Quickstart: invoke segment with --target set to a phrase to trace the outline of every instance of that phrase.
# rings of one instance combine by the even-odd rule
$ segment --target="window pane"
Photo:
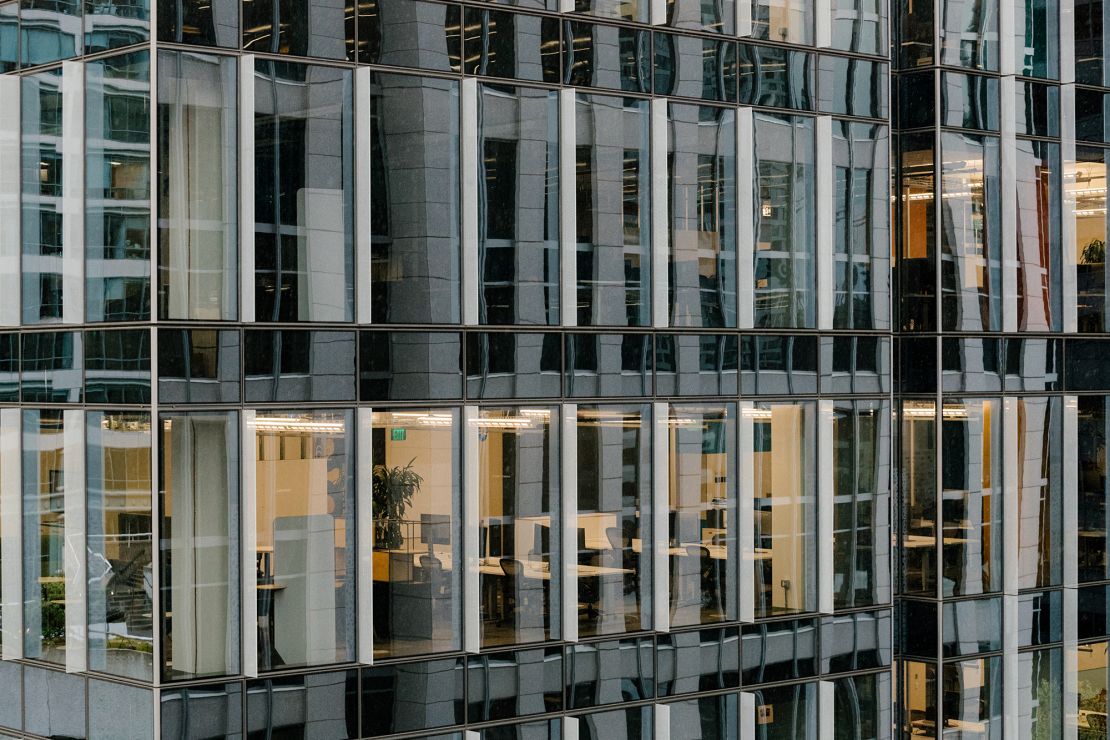
[[[578,472],[578,515],[577,520],[579,631],[580,636],[620,633],[648,628],[651,624],[651,472],[651,418],[649,404],[625,406],[578,406],[577,452]]]
[[[150,379],[151,375],[150,354],[151,332],[145,329],[109,331],[88,331],[84,333],[85,359],[85,401],[92,403],[149,403],[151,398]]]
[[[354,541],[352,463],[352,411],[318,411],[298,413],[260,412],[254,422],[256,438],[257,534],[258,665],[260,670],[351,661],[354,655]]]
[[[723,109],[671,103],[668,107],[668,176],[671,217],[669,227],[670,259],[670,322],[672,326],[713,327],[736,327],[736,229],[734,204],[736,195],[736,133],[734,112]]]
[[[846,51],[853,51],[867,54],[888,55],[887,25],[888,3],[883,0],[832,0],[833,15],[831,36],[833,48]],[[911,8],[918,9],[922,4],[913,2]]]
[[[900,324],[903,330],[929,331],[936,329],[936,250],[934,150],[934,133],[900,136],[900,179],[898,196],[900,243],[897,276],[900,283]]]
[[[728,627],[662,634],[658,636],[656,659],[658,671],[657,687],[659,696],[670,696],[739,687],[740,683],[740,633],[736,627]]]
[[[1107,180],[1104,150],[1077,146],[1075,167],[1065,173],[1067,179],[1075,178],[1070,195],[1075,198],[1075,249],[1078,256],[1077,275],[1077,308],[1078,330],[1082,332],[1102,332],[1106,324],[1107,281],[1110,276],[1106,270],[1105,249],[1107,239],[1106,196]]]
[[[754,588],[755,616],[759,618],[814,610],[816,606],[816,544],[815,465],[813,444],[814,406],[812,402],[793,403],[761,403],[743,411],[742,425],[746,426],[750,419],[752,448],[741,452],[751,461],[755,500],[754,505]]]
[[[1061,209],[1062,184],[1060,174],[1060,145],[1048,142],[1017,140],[1015,164],[1017,186],[1017,197],[1018,311],[1019,329],[1023,331],[1061,331],[1062,276]]]
[[[148,319],[150,315],[150,101],[149,52],[142,51],[87,63],[85,67],[86,213],[86,311],[88,321],[123,321]]]
[[[738,337],[734,334],[657,334],[655,346],[655,391],[657,396],[735,396],[738,392]]]
[[[235,412],[204,412],[192,414],[175,413],[161,415],[159,535],[162,624],[162,675],[168,679],[191,679],[207,676],[239,673],[239,631],[234,628],[240,615],[239,552],[239,415]]]
[[[943,408],[941,472],[942,502],[943,572],[944,596],[986,593],[1001,589],[1002,481],[1002,435],[1001,404],[998,399],[985,400],[945,401]]]
[[[238,315],[237,152],[237,68],[234,58],[175,52],[160,52],[158,57],[159,257],[159,318],[170,319],[234,320]]]
[[[911,735],[934,739],[940,737],[935,728],[938,720],[937,709],[937,668],[935,664],[911,661],[905,661],[903,674],[900,678],[901,690],[900,695],[903,736]]]
[[[459,71],[461,59],[460,9],[457,5],[417,0],[374,0],[354,3],[358,14],[358,62],[364,64],[377,64],[442,71]]]
[[[577,397],[645,396],[651,394],[652,348],[652,336],[648,334],[565,334],[566,341],[567,395]]]
[[[1099,581],[1110,578],[1110,563],[1107,537],[1110,530],[1110,514],[1106,450],[1110,432],[1110,417],[1105,396],[1079,396],[1078,401],[1077,463],[1078,467],[1078,578],[1080,582]]]
[[[814,12],[814,6],[804,0],[737,0],[741,2],[750,3],[751,37],[766,40],[771,40],[796,44],[812,44]]]
[[[563,697],[563,652],[561,646],[510,652],[498,652],[469,657],[467,685],[468,721],[477,722],[512,718],[561,710]]]
[[[239,13],[240,3],[235,0],[158,0],[158,40],[196,44],[207,46],[239,47]]]
[[[671,406],[669,417],[669,520],[670,624],[674,626],[719,622],[736,618],[736,596],[731,584],[735,584],[738,564],[736,506],[734,477],[736,473],[735,440],[736,406],[730,403],[717,406]]]
[[[807,683],[754,691],[757,718],[765,719],[759,728],[764,737],[776,740],[788,738],[795,740],[817,740],[818,734],[817,683]]]
[[[941,64],[986,70],[998,70],[999,54],[998,23],[998,8],[996,0],[940,0],[941,20],[940,24]]]
[[[374,323],[458,323],[460,316],[459,257],[460,241],[459,140],[458,83],[448,80],[375,73],[371,75],[371,168],[372,298]]]
[[[548,398],[561,396],[563,364],[563,336],[555,333],[493,332],[468,332],[466,354],[467,392],[468,398]]]
[[[362,672],[362,736],[369,737],[462,724],[464,717],[465,664],[463,659],[450,659],[415,662],[365,668]]]
[[[183,740],[201,740],[205,738],[223,737],[227,740],[242,740],[243,713],[242,685],[238,683],[198,685],[179,689],[163,689],[160,693],[160,716],[162,737]]]
[[[359,361],[360,385],[360,398],[364,401],[457,398],[462,398],[462,353],[459,333],[449,332],[404,332],[362,331],[360,335]],[[475,357],[467,353],[468,363]],[[523,378],[514,374],[514,380]]]
[[[566,64],[567,70],[563,76],[565,82],[578,87],[590,87],[647,93],[652,91],[650,33],[631,28],[566,21],[564,25],[564,55],[568,58]]]
[[[246,686],[246,730],[248,738],[311,738],[315,740],[345,740],[356,736],[358,729],[358,672],[353,670],[301,675],[292,675],[250,682]]]
[[[560,21],[556,18],[527,15],[501,10],[466,8],[464,26],[466,50],[463,62],[465,72],[512,79],[540,81],[558,83],[562,75],[560,64]],[[402,8],[414,5],[413,0],[391,0]]]
[[[23,591],[25,600],[23,606],[23,657],[65,665],[66,629],[65,611],[66,585],[64,558],[66,513],[64,503],[66,450],[63,412],[59,410],[24,410],[22,414],[23,438]],[[82,455],[82,449],[70,450]]]
[[[1018,504],[1019,509],[1018,544],[1018,576],[1020,589],[1059,585],[1062,575],[1063,431],[1062,397],[1042,398],[1023,398],[1018,401]]]
[[[150,13],[149,0],[85,0],[85,53],[89,54],[148,41],[150,34]]]
[[[344,59],[354,47],[353,25],[348,25],[347,18],[354,15],[354,1],[330,2],[326,0],[277,0],[273,2],[245,2],[242,6],[244,51]],[[351,38],[346,38],[349,30]]]
[[[353,401],[355,397],[356,332],[340,331],[309,331],[293,330],[271,331],[247,330],[244,334],[244,378],[247,402],[298,401]]]
[[[732,740],[738,736],[738,694],[708,696],[668,704],[670,721],[670,733],[672,737],[681,737],[693,740]]]
[[[1015,48],[1017,73],[1024,76],[1048,78],[1056,78],[1059,73],[1059,9],[1058,0],[1024,0],[1014,3],[1014,25],[1016,40]],[[1075,4],[1076,32],[1080,29],[1083,2]],[[1076,34],[1076,55],[1077,61],[1085,56],[1080,50],[1081,42]],[[1065,28],[1065,34],[1071,31]]]
[[[735,3],[746,0],[720,0],[710,3],[699,0],[667,0],[667,25],[681,29],[713,31],[730,35],[734,34],[735,18]]]
[[[756,171],[756,195],[760,207],[756,208],[754,269],[755,327],[813,327],[815,318],[814,275],[815,179],[813,175],[814,145],[814,119],[757,113],[754,124]]]
[[[567,699],[568,709],[596,706],[652,698],[655,693],[654,675],[655,671],[653,640],[649,637],[567,645]]]
[[[459,410],[445,409],[374,412],[372,421],[374,549],[373,554],[375,655],[385,657],[456,650],[460,648],[461,583],[462,569],[460,473],[461,462]]]
[[[559,320],[559,186],[558,95],[554,92],[482,85],[478,101],[479,132],[478,261],[480,265],[478,307],[480,324],[557,324]]]
[[[1018,706],[1017,727],[1021,737],[1034,738],[1059,737],[1063,736],[1062,688],[1064,684],[1062,651],[1058,648],[1018,654],[1018,681],[1021,688]],[[1081,729],[1078,737],[1085,737]]]
[[[644,326],[650,324],[650,225],[649,118],[647,101],[580,94],[576,106],[576,216],[578,325]]]
[[[258,321],[351,321],[353,316],[353,277],[352,220],[353,167],[351,115],[352,104],[351,71],[337,68],[258,60],[255,69],[255,308]]]
[[[479,529],[481,639],[482,647],[548,640],[560,636],[561,565],[559,484],[560,474],[558,407],[533,407],[525,408],[481,408],[478,421]]]
[[[1002,739],[1002,659],[998,657],[947,664],[943,665],[943,719],[945,726],[976,727],[978,737],[984,740],[998,740]]]
[[[71,58],[82,53],[82,14],[84,2],[80,0],[53,0],[47,3],[40,0],[20,0],[21,15],[20,34],[23,67],[48,63]]]
[[[153,582],[152,537],[151,421],[149,413],[90,412],[86,413],[87,547],[89,669],[147,681],[152,680],[153,652],[153,595],[148,586]]]
[[[21,393],[23,402],[79,402],[83,395],[83,367],[82,332],[45,332],[22,334],[21,375]]]
[[[887,740],[891,735],[892,709],[890,705],[892,697],[891,678],[889,672],[836,679],[834,683],[834,737],[840,740],[847,738],[858,740]]]
[[[1098,642],[1080,646],[1077,652],[1078,723],[1081,738],[1094,740],[1105,734],[1108,708],[1107,695],[1108,642]]]
[[[648,13],[648,3],[643,0],[574,0],[573,8],[575,12],[615,19],[646,22]]]
[[[211,403],[238,402],[240,398],[240,333],[236,331],[199,330],[160,330],[158,337],[158,400],[163,403]]]

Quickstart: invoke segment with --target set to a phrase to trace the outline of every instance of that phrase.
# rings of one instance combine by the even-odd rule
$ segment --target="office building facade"
[[[1108,405],[1105,145],[1110,144],[1109,9],[1089,0],[577,0],[249,0],[0,0],[0,737],[145,738],[760,738],[1106,738],[1110,631],[1106,451]]]

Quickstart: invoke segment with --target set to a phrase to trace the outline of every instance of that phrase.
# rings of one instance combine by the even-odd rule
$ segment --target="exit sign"
[[[405,441],[407,434],[407,430],[403,428],[393,428],[391,431],[391,441]]]

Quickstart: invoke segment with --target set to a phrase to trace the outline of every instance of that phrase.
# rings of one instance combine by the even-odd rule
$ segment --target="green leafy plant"
[[[65,587],[63,583],[45,583],[41,585],[42,593],[41,622],[43,644],[54,645],[64,644],[65,632],[65,614],[64,605]]]
[[[403,467],[399,466],[389,467],[378,465],[373,467],[372,496],[376,548],[385,549],[399,549],[404,541],[402,526],[405,514],[412,501],[413,497],[420,489],[423,479],[413,468],[415,457]]]
[[[1082,264],[1103,264],[1105,261],[1105,241],[1100,239],[1094,238],[1082,250],[1080,258]]]

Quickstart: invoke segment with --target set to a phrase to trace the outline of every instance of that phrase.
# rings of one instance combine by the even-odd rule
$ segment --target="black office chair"
[[[502,621],[510,621],[517,611],[522,608],[527,608],[526,592],[523,586],[523,563],[515,558],[503,557],[498,561],[505,575],[502,581],[502,611],[501,615]]]

